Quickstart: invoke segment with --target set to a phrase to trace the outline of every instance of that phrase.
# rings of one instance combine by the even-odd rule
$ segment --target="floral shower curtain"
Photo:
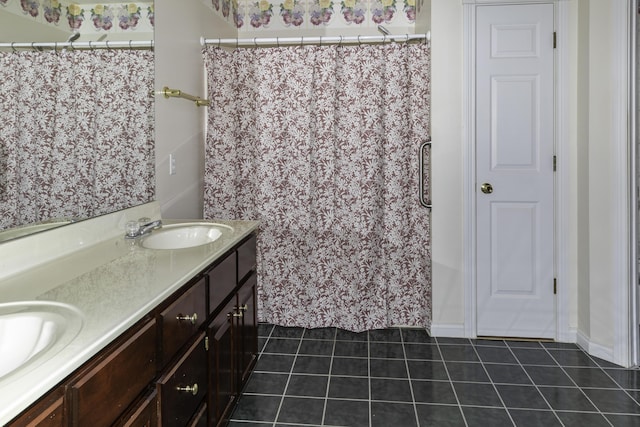
[[[89,217],[153,200],[155,185],[153,130],[153,101],[148,94],[153,88],[154,70],[153,52],[146,50],[81,50],[75,51],[56,51],[0,52],[0,116],[2,120],[0,131],[0,229],[56,218]]]
[[[356,331],[380,328],[392,325],[429,326],[431,313],[430,212],[418,203],[418,146],[430,138],[430,59],[428,43],[344,46],[304,46],[226,51],[213,46],[204,49],[210,100],[205,167],[205,217],[261,220],[258,242],[258,304],[260,320],[286,326],[322,327],[335,326]]]

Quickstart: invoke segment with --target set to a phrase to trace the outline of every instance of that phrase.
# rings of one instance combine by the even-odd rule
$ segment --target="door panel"
[[[488,336],[555,338],[555,298],[553,292],[554,262],[554,191],[553,158],[554,153],[553,10],[553,4],[529,4],[523,5],[479,6],[477,10],[476,41],[476,145],[477,296],[477,335]],[[491,190],[480,191],[484,183],[491,183]]]

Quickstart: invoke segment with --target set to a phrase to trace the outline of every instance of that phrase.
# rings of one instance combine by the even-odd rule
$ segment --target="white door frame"
[[[629,26],[631,9],[627,0],[613,0],[615,26],[612,77],[616,81],[612,116],[615,126],[611,136],[616,186],[613,190],[614,204],[611,208],[614,219],[617,245],[614,254],[616,261],[612,291],[614,295],[613,349],[603,349],[589,341],[579,340],[580,334],[576,327],[571,325],[570,310],[572,296],[569,292],[570,271],[569,246],[569,226],[572,219],[570,211],[570,153],[569,149],[570,119],[569,55],[568,50],[570,5],[568,0],[462,0],[464,10],[463,23],[463,121],[464,125],[463,140],[463,237],[465,244],[463,263],[464,269],[464,334],[468,337],[476,337],[476,290],[475,157],[475,12],[478,5],[502,4],[553,3],[557,38],[557,47],[555,55],[555,151],[557,158],[557,169],[555,183],[555,264],[558,287],[556,309],[557,333],[556,340],[563,342],[577,342],[591,353],[625,366],[637,363],[632,354],[634,335],[629,328],[638,326],[634,315],[636,302],[632,297],[632,287],[635,283],[635,269],[629,266],[637,261],[631,259],[630,245],[635,243],[634,239],[629,239],[629,233],[632,228],[630,214],[630,185],[629,170],[630,164],[627,109],[629,105],[628,94],[629,62]]]
[[[476,206],[475,181],[476,175],[475,154],[475,43],[475,15],[477,6],[493,4],[509,4],[554,3],[554,24],[558,41],[554,61],[555,92],[554,97],[555,120],[554,139],[555,154],[558,160],[555,181],[555,276],[560,284],[568,282],[568,262],[563,258],[567,253],[566,225],[569,220],[568,198],[564,195],[568,191],[569,175],[569,157],[568,153],[569,123],[568,57],[565,46],[568,38],[568,0],[463,0],[464,13],[463,22],[463,54],[464,60],[463,81],[463,120],[464,124],[463,147],[463,187],[464,209],[463,217],[464,265],[464,277],[465,337],[476,337],[476,225],[475,216]],[[566,288],[559,285],[556,306],[556,340],[575,342],[576,332],[571,330],[569,320],[569,296]]]

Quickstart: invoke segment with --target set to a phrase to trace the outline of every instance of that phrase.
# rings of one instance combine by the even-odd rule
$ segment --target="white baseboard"
[[[576,344],[584,350],[591,355],[612,363],[619,363],[614,360],[614,353],[613,348],[604,346],[603,345],[591,342],[589,337],[588,337],[581,332],[577,330],[577,337]]]
[[[440,337],[463,338],[476,338],[474,337],[469,337],[465,335],[465,328],[463,324],[438,324],[432,323],[431,327],[429,332],[432,337]]]

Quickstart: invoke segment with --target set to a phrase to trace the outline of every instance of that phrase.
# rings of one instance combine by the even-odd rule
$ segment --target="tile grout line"
[[[564,424],[558,415],[555,408],[551,405],[544,394],[540,390],[538,385],[529,374],[511,347],[507,343],[507,348],[514,358],[527,377],[531,382],[540,395],[551,410],[556,418],[563,427]]]
[[[372,401],[371,373],[371,357],[370,342],[369,332],[367,331],[367,371],[368,393],[368,398],[369,420],[369,427],[373,427]]]
[[[440,359],[442,360],[443,366],[447,375],[448,380],[455,397],[457,404],[457,406],[462,416],[462,418],[466,427],[470,427],[468,423],[460,402],[459,398],[452,381],[447,365],[440,348],[440,344],[438,339],[436,338],[435,343],[436,341],[436,346],[440,355]]]
[[[333,362],[335,354],[336,342],[337,332],[337,328],[334,328],[333,344],[332,351],[327,378],[327,384],[325,394],[324,404],[322,417],[321,422],[322,427],[325,425],[326,411],[328,403],[329,395],[329,391],[331,383],[331,376]]]
[[[480,362],[483,369],[490,382],[490,383],[499,399],[507,415],[511,421],[513,426],[516,426],[516,424],[504,401],[497,388],[486,367],[475,346],[471,342],[471,348],[473,349],[474,353]]]
[[[276,427],[279,416],[285,399],[287,389],[289,385],[292,376],[302,343],[303,338],[306,331],[304,327],[302,330],[302,334],[299,338],[299,342],[294,357],[288,376],[287,381],[285,385],[275,417],[272,427]]]
[[[406,351],[405,346],[404,335],[401,328],[399,328],[400,337],[403,351],[405,368],[406,369],[411,395],[414,411],[416,422],[416,426],[420,427],[420,419],[418,413],[416,401],[414,392],[413,388],[413,384],[411,379],[411,375],[408,363]]]
[[[604,415],[600,409],[591,399],[584,391],[566,371],[564,366],[554,357],[552,353],[551,354],[545,346],[541,346],[544,350],[558,365],[562,371],[570,380],[574,385],[582,394],[593,406],[597,411],[605,420],[611,427],[614,427],[607,417]]]

